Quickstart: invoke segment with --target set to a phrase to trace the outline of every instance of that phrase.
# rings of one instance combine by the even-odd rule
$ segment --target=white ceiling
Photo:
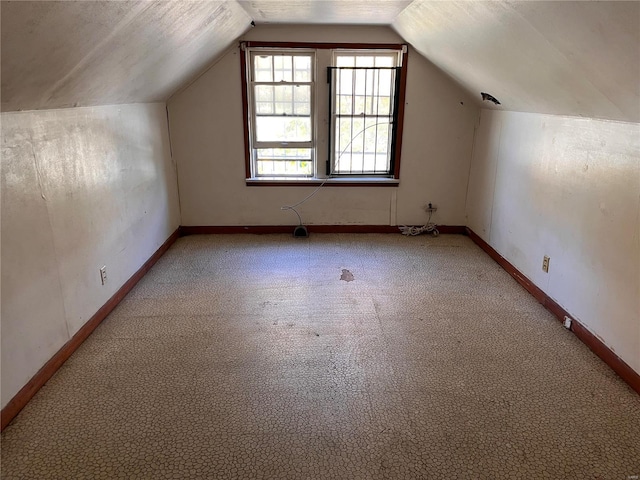
[[[393,27],[422,54],[471,92],[477,95],[482,91],[492,94],[503,104],[499,109],[603,118],[635,122],[640,122],[640,2],[571,2],[567,1],[547,2],[526,1],[514,2],[433,2],[420,0],[414,2],[395,19]]]
[[[239,2],[257,24],[264,23],[333,24],[377,24],[388,25],[410,4],[411,0],[289,0],[284,1],[272,0],[239,0]]]
[[[141,1],[1,1],[1,98],[3,111],[55,108],[75,106],[163,101],[228,48],[234,39],[250,27],[251,18],[236,1]]]
[[[522,1],[514,2],[399,0],[296,0],[50,1],[1,1],[1,98],[3,111],[9,111],[91,105],[163,101],[236,44],[237,38],[250,28],[250,22],[310,24],[389,24],[409,43],[477,98],[483,90],[502,101],[500,109],[603,118],[640,123],[640,2],[588,2]]]

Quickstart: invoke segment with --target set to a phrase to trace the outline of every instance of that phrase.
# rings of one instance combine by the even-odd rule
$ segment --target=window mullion
[[[380,93],[378,88],[380,84],[380,72],[381,71],[377,70],[372,73],[374,73],[371,87],[373,90],[371,100],[371,113],[373,113],[373,99],[376,98],[376,123],[374,127],[375,133],[373,139],[374,150],[373,151],[373,170],[376,171],[378,164],[378,129],[380,126],[378,120],[378,98],[380,97]]]

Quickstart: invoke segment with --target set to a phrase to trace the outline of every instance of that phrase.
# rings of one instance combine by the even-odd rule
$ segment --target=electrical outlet
[[[107,281],[107,275],[106,266],[102,266],[104,267],[100,268],[100,276],[102,285],[105,285]]]
[[[543,258],[542,269],[544,272],[548,273],[549,269],[550,257],[549,257],[545,255]]]
[[[437,210],[437,206],[433,204],[431,202],[424,206],[424,210],[428,213],[432,213],[436,211]]]

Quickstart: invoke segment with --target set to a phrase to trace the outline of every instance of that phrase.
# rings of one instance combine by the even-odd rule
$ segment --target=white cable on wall
[[[332,170],[329,174],[319,186],[310,194],[306,197],[300,201],[292,205],[284,205],[279,209],[284,210],[290,210],[294,212],[297,216],[299,221],[299,225],[302,226],[302,222],[301,217],[299,213],[296,208],[297,207],[303,204],[313,197],[333,176],[333,170],[338,162],[342,156],[355,140],[359,135],[363,133],[370,128],[385,124],[384,122],[380,122],[370,125],[361,130],[354,135],[351,140],[346,146],[340,153],[335,161],[332,165]]]
[[[423,233],[430,233],[434,236],[438,236],[439,232],[435,224],[431,222],[431,218],[433,213],[436,209],[430,204],[424,209],[429,213],[429,217],[427,223],[422,226],[404,226],[406,225],[398,226],[402,234],[408,236],[412,236],[419,235]]]
[[[419,227],[417,226],[399,226],[400,231],[403,235],[412,236],[418,235],[424,233],[432,233],[434,237],[439,235],[439,232],[435,224],[430,223]]]

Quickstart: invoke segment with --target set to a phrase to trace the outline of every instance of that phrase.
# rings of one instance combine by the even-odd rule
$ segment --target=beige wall
[[[33,375],[59,350],[153,253],[179,225],[179,217],[175,168],[170,159],[165,104],[139,104],[2,114],[2,241],[1,264],[2,309],[1,314],[2,346],[2,408]],[[104,264],[107,268],[107,285],[101,286],[99,270]]]
[[[640,125],[580,118],[482,110],[480,125],[476,134],[467,205],[467,225],[599,338],[636,371],[640,371]],[[549,274],[541,270],[543,255],[551,256]]]
[[[350,187],[325,187],[312,199],[299,209],[305,224],[424,224],[427,218],[422,206],[430,201],[440,208],[433,220],[441,224],[464,225],[464,208],[474,125],[479,113],[477,105],[471,98],[420,55],[410,48],[400,184],[400,188]],[[235,49],[225,55],[211,68],[188,87],[175,95],[168,102],[173,153],[178,167],[182,225],[292,225],[298,222],[293,213],[279,210],[282,205],[297,202],[312,191],[312,187],[246,187],[245,179],[239,50]],[[260,26],[246,33],[242,40],[340,42],[374,42],[401,43],[401,39],[388,27]],[[320,145],[318,153],[321,164],[326,160],[326,148]],[[327,118],[319,118],[319,128],[327,128]]]

